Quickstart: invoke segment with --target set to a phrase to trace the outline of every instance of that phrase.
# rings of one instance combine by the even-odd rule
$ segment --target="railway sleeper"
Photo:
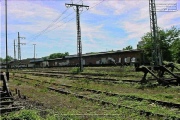
[[[0,80],[4,81],[3,82],[3,85],[1,90],[0,93],[1,98],[0,99],[0,112],[1,114],[14,111],[17,110],[19,110],[23,107],[18,106],[14,106],[14,100],[12,95],[9,89],[7,82],[9,79],[9,72],[8,74],[6,73],[0,73],[0,77],[1,75]]]
[[[14,101],[0,101],[0,106],[3,107],[1,106],[9,105],[13,104]]]
[[[19,106],[15,107],[11,107],[5,108],[0,108],[0,112],[1,114],[5,113],[19,110],[23,108],[23,106]]]
[[[11,97],[2,97],[1,96],[0,101],[7,100],[13,100],[15,98]]]

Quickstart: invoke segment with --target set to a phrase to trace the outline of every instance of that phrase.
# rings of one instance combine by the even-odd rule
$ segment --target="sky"
[[[64,3],[68,3],[81,4],[89,6],[88,11],[85,7],[80,9],[80,21],[81,33],[82,49],[82,53],[97,52],[103,52],[113,50],[121,50],[126,47],[130,45],[135,49],[137,48],[137,45],[143,35],[150,31],[149,3],[149,0],[7,0],[7,18],[8,50],[8,54],[14,58],[14,39],[16,43],[16,59],[18,52],[17,46],[18,34],[19,31],[20,37],[24,37],[26,39],[20,38],[21,43],[26,43],[25,45],[21,45],[21,57],[22,59],[34,57],[34,48],[33,44],[35,44],[35,50],[36,58],[40,58],[46,56],[48,56],[53,53],[59,53],[69,52],[70,55],[77,54],[77,37],[76,14],[76,7],[71,7],[67,8]],[[156,0],[157,18],[157,22],[159,27],[163,29],[169,29],[173,26],[180,28],[180,0]],[[5,58],[6,54],[6,47],[5,24],[5,0],[0,0],[1,6],[0,5],[1,13],[0,17],[1,21],[1,30],[0,28],[1,36],[0,57]]]

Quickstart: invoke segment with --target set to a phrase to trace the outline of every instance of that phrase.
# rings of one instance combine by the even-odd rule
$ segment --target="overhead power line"
[[[46,33],[54,30],[60,27],[62,27],[62,26],[76,18],[77,17],[74,17],[72,18],[58,26],[54,27],[56,28],[51,29],[48,31],[46,31]],[[66,19],[68,17],[67,15]],[[71,12],[71,14],[72,14],[72,13]]]
[[[101,3],[105,1],[106,0],[103,0],[93,6],[88,9],[91,9],[97,6]]]
[[[63,26],[64,25],[69,22],[76,18],[77,17],[74,17],[70,19],[64,23],[60,24],[62,25],[56,26],[56,27],[51,29],[48,31],[46,31],[46,33],[56,29]],[[106,0],[103,0],[93,6],[89,8],[89,10],[97,6],[101,3],[105,1]],[[68,17],[72,14],[73,14],[73,12],[71,13],[67,16],[62,19],[62,20]],[[87,10],[83,12],[80,13],[82,14],[87,11]]]
[[[52,20],[54,21],[50,24],[43,30],[34,36],[32,39],[36,39],[38,37],[50,28],[57,22],[60,17],[61,19],[61,17],[68,9],[68,8],[63,12],[62,13],[62,14],[58,16],[55,20]]]
[[[57,22],[62,16],[64,14],[68,11],[68,7],[66,10],[61,13],[63,14],[61,14],[54,20],[53,20],[51,24],[50,24],[43,30],[38,33],[33,37],[32,38],[32,39],[36,39],[41,35],[47,31],[48,29],[52,27],[56,24],[60,22],[61,21]],[[74,13],[72,13],[70,14],[64,18],[62,19],[60,20],[62,20],[66,18],[70,15]],[[76,4],[80,2],[81,0],[76,3]]]
[[[68,9],[68,8],[59,16],[49,25],[43,30],[37,34],[37,35],[32,38],[35,39],[36,39],[41,35],[45,33],[47,33],[54,30],[63,26],[69,22],[76,18],[77,17],[74,17],[65,22],[60,25],[56,26],[53,28],[52,28],[53,26],[54,25],[67,18],[74,13],[75,12],[73,12],[69,14],[65,17],[61,19],[61,20],[57,22],[57,21]],[[106,0],[103,0],[101,1],[89,8],[89,10],[90,10],[95,7],[99,5],[100,4]],[[83,12],[80,13],[82,14],[87,11],[87,10]],[[78,2],[77,2],[78,4],[81,0]],[[52,29],[50,29],[51,27]]]

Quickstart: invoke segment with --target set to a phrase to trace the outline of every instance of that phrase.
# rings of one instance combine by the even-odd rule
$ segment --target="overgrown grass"
[[[80,68],[78,67],[74,67],[76,68],[72,68],[70,71],[70,73],[75,74],[81,73],[80,72]]]
[[[43,118],[39,115],[38,111],[34,110],[21,110],[19,111],[13,112],[7,115],[2,115],[1,118],[3,120],[42,120]]]
[[[137,112],[133,110],[130,110],[122,108],[117,108],[113,106],[105,106],[107,105],[102,106],[101,104],[77,98],[72,95],[67,95],[56,93],[47,89],[47,87],[52,86],[52,84],[43,83],[43,81],[47,81],[51,83],[64,84],[71,85],[75,87],[79,87],[92,89],[105,91],[108,92],[117,93],[121,95],[134,96],[150,99],[159,100],[176,103],[180,103],[180,96],[179,92],[180,88],[179,86],[174,87],[172,86],[168,87],[160,86],[154,86],[150,83],[142,84],[130,84],[122,83],[116,84],[109,82],[103,82],[91,81],[90,79],[82,78],[84,79],[67,78],[65,77],[59,78],[43,77],[37,76],[27,75],[23,77],[30,77],[36,80],[26,80],[30,82],[27,83],[23,81],[15,80],[10,80],[10,85],[21,90],[23,95],[25,95],[33,101],[37,101],[46,105],[46,107],[52,108],[54,113],[51,113],[44,117],[39,116],[43,119],[54,120],[58,118],[71,119],[103,119],[101,120],[108,119],[148,119],[147,117],[141,115]],[[132,79],[134,76],[126,77],[129,75],[135,75],[134,78],[135,80],[143,74],[141,73],[134,72],[132,67],[123,68],[115,67],[89,67],[85,68],[83,73],[93,73],[97,74],[100,73],[105,75],[103,76],[95,76],[97,77],[112,78],[117,75],[121,79]],[[112,102],[121,104],[139,109],[149,110],[151,107],[150,111],[163,113],[169,115],[174,115],[176,114],[174,110],[168,110],[153,104],[150,104],[146,102],[137,102],[130,99],[126,99],[122,98],[122,103],[118,97],[113,97],[101,96],[93,94],[91,97],[98,98],[102,98],[102,100],[107,100]],[[66,71],[70,73],[80,75],[78,68],[54,68],[50,70],[61,71]],[[80,90],[73,88],[67,88],[67,90],[71,90],[74,93],[78,93]],[[85,95],[92,94],[83,90],[81,94]],[[149,119],[160,119],[156,116],[150,116]],[[66,89],[66,87],[58,86],[56,88]],[[43,69],[47,71],[50,69]],[[35,81],[39,79],[41,81]],[[149,104],[151,106],[148,108]],[[18,75],[18,73],[15,74]]]

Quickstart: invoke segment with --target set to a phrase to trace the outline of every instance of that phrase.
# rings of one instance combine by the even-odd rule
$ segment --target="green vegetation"
[[[78,68],[62,67],[58,68],[38,69],[37,67],[36,71],[46,72],[50,71],[60,75],[59,77],[52,77],[34,76],[30,74],[22,75],[23,71],[11,72],[11,74],[15,73],[15,76],[22,76],[27,77],[25,78],[18,78],[14,77],[9,81],[10,89],[15,90],[13,89],[18,88],[21,92],[21,94],[27,96],[28,100],[36,102],[27,106],[34,106],[27,109],[32,109],[32,115],[37,107],[36,114],[43,120],[73,119],[98,119],[102,120],[107,119],[139,119],[143,120],[150,119],[158,120],[165,119],[170,119],[174,116],[179,118],[180,116],[179,108],[167,107],[148,100],[148,99],[155,100],[180,104],[179,86],[171,86],[167,87],[161,86],[155,86],[152,84],[158,84],[155,82],[148,82],[145,84],[131,83],[133,84],[121,82],[117,84],[107,81],[101,81],[89,79],[89,77],[99,78],[115,78],[120,81],[125,79],[133,80],[131,79],[141,80],[142,73],[134,72],[133,67],[129,66],[124,68],[118,67],[85,67],[84,72],[80,73],[78,72]],[[92,97],[90,98],[98,99],[127,107],[119,107],[111,105],[103,104],[101,102],[84,99],[84,98],[81,99],[75,96],[78,95],[82,95],[86,97]],[[160,114],[166,117],[162,117],[154,115],[148,117],[144,114],[140,115],[139,110],[150,112],[156,114]],[[75,94],[63,94],[52,91],[47,88],[52,87],[61,90],[70,92]],[[117,93],[117,96],[109,96],[103,92],[112,93]],[[89,89],[96,90],[101,92],[97,93],[86,90]],[[45,115],[41,115],[42,111],[48,111]],[[138,100],[135,98],[143,98],[143,100]],[[71,87],[66,87],[65,85],[73,86]],[[26,78],[30,78],[33,80],[26,79]],[[13,115],[8,115],[7,118]],[[82,78],[75,78],[79,76]],[[130,107],[134,109],[125,108]],[[83,76],[87,76],[84,79]],[[24,116],[28,116],[25,113]]]
[[[69,55],[69,53],[67,52],[63,53],[53,53],[48,56],[44,57],[41,57],[45,60],[50,59],[62,58]]]
[[[70,54],[67,52],[64,53],[56,53],[50,54],[49,59],[61,58]]]
[[[3,120],[42,120],[42,116],[41,118],[38,112],[39,111],[33,110],[20,110],[20,111],[9,113],[11,114],[6,115],[2,115],[1,118]]]
[[[160,29],[158,29],[160,37],[160,38],[159,42],[161,50],[162,50],[163,60],[168,61],[172,61],[180,63],[180,56],[179,58],[180,54],[180,29],[175,27],[171,27],[171,28],[166,30],[158,28]],[[151,60],[152,46],[153,46],[152,44],[151,33],[149,32],[145,34],[141,39],[143,41],[143,45],[142,46],[138,46],[138,49],[140,49],[144,50],[144,52],[146,60]]]
[[[75,74],[81,73],[80,72],[80,68],[78,67],[74,67],[76,68],[72,68],[70,71],[70,73]]]
[[[125,49],[124,47],[123,50],[132,50],[133,48],[133,47],[129,45],[129,47],[128,45]]]
[[[51,59],[62,58],[69,55],[69,53],[67,52],[63,53],[53,53],[48,56],[42,57],[44,60]]]
[[[13,57],[9,56],[7,56],[7,60],[8,62],[13,60]],[[0,62],[5,62],[6,60],[6,58],[4,58],[4,59],[0,57]]]
[[[112,114],[111,115],[111,110],[109,114],[72,114],[72,112],[70,113],[67,112],[66,114],[50,113],[46,115],[43,115],[43,118],[39,111],[35,110],[30,110],[24,109],[19,111],[13,112],[7,115],[2,115],[0,118],[0,120],[63,120],[61,119],[67,120],[71,120],[90,119],[97,119],[99,120],[110,119],[114,120],[119,118],[134,119],[146,120],[146,117],[142,115],[137,115],[139,114],[135,111],[129,110],[122,108],[116,108],[113,110],[117,112]]]

